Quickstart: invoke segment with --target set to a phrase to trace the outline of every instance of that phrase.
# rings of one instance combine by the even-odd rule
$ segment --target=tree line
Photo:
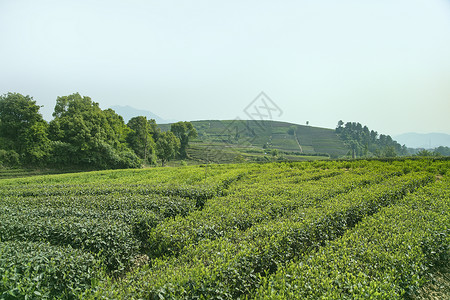
[[[41,106],[37,105],[32,97],[16,93],[8,93],[0,97],[0,165],[10,167],[23,166],[69,168],[105,169],[114,168],[136,168],[145,164],[154,165],[159,162],[163,165],[172,158],[186,158],[186,148],[190,139],[197,136],[197,132],[190,122],[179,122],[172,124],[169,131],[162,132],[154,120],[148,120],[143,116],[134,117],[126,124],[121,116],[111,109],[102,110],[90,97],[82,96],[78,93],[57,97],[52,119],[49,123],[44,119],[39,111]]]
[[[337,123],[336,132],[343,141],[349,146],[351,153],[350,153],[353,158],[360,157],[394,157],[400,155],[408,155],[407,147],[404,145],[402,146],[388,135],[380,134],[373,130],[369,130],[368,127],[356,122],[349,122],[345,123],[341,120]]]

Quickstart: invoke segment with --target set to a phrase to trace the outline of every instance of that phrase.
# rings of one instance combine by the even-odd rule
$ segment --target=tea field
[[[438,298],[450,297],[448,280],[450,240],[450,161],[445,159],[402,159],[383,161],[373,160],[289,162],[257,164],[200,165],[171,168],[101,171],[53,175],[38,175],[0,180],[0,299],[419,299],[432,294]]]

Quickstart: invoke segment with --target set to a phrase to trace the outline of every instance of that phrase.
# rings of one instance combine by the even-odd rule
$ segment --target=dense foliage
[[[103,169],[110,168],[140,167],[140,162],[138,158],[125,144],[125,138],[129,130],[120,116],[110,109],[104,111],[100,109],[99,104],[94,102],[88,97],[83,97],[77,93],[69,96],[58,97],[53,115],[54,119],[50,122],[49,135],[53,143],[50,162],[58,166],[74,166],[87,167],[92,166]]]
[[[48,130],[48,125],[39,112],[40,107],[36,103],[30,96],[26,96],[16,93],[9,93],[0,97],[0,143],[2,150],[0,154],[0,162],[8,166],[15,166],[20,162],[27,164],[39,164],[43,162],[48,154],[49,147]]]
[[[162,134],[154,120],[148,120],[142,116],[133,118],[126,124],[121,116],[111,109],[102,110],[91,98],[77,93],[67,96],[57,97],[53,115],[54,119],[48,123],[44,120],[39,112],[40,108],[30,96],[26,96],[16,93],[9,93],[0,97],[0,166],[9,167],[25,166],[73,169],[102,169],[135,168],[140,167],[142,163],[156,165],[157,156],[164,163],[179,154],[182,158],[186,156],[186,147],[190,137],[196,137],[196,132],[190,122],[180,122],[172,125],[174,135]]]
[[[232,165],[208,165],[174,168],[104,171],[7,179],[0,180],[0,298],[7,298],[168,299],[220,299],[255,298],[276,299],[359,298],[390,299],[413,297],[436,272],[448,272],[449,260],[450,177],[448,160],[435,158],[376,161],[342,161]]]
[[[170,131],[180,140],[179,154],[181,158],[185,158],[187,157],[186,148],[189,142],[189,139],[197,137],[197,132],[196,130],[190,122],[176,122],[178,123],[171,124]]]
[[[131,131],[126,138],[127,142],[131,149],[133,149],[136,154],[147,163],[154,163],[156,159],[155,156],[155,141],[153,137],[157,138],[159,135],[158,128],[153,127],[152,124],[157,125],[153,120],[147,120],[145,116],[132,117],[127,124]]]
[[[339,121],[336,130],[336,132],[344,142],[346,142],[351,149],[353,158],[362,156],[367,157],[373,156],[382,157],[394,157],[400,155],[405,155],[408,153],[405,145],[401,145],[394,140],[388,135],[380,134],[373,130],[369,130],[368,126],[363,126],[359,123],[355,122],[348,122],[344,124],[344,121]]]

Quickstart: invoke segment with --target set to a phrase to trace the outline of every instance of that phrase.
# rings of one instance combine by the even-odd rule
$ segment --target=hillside
[[[266,161],[276,148],[279,157],[283,157],[292,160],[308,160],[332,157],[336,158],[347,154],[348,150],[332,129],[328,129],[276,121],[217,120],[191,121],[198,133],[198,138],[191,142],[188,151],[189,156],[195,160],[202,161],[224,162],[251,161]],[[163,131],[170,129],[168,123],[160,126]]]

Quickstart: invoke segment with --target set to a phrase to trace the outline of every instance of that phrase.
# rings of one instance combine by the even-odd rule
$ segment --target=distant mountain
[[[438,147],[443,146],[450,147],[450,135],[442,133],[430,133],[426,134],[412,133],[404,133],[406,134],[397,135],[392,138],[402,145],[404,144],[410,148],[422,148],[429,149]]]
[[[176,122],[175,120],[167,120],[151,112],[150,111],[137,109],[133,107],[126,105],[128,106],[111,106],[111,107],[115,112],[123,117],[125,122],[127,123],[131,118],[138,116],[144,116],[148,118],[146,119],[155,119],[156,123],[159,124],[164,124]]]

